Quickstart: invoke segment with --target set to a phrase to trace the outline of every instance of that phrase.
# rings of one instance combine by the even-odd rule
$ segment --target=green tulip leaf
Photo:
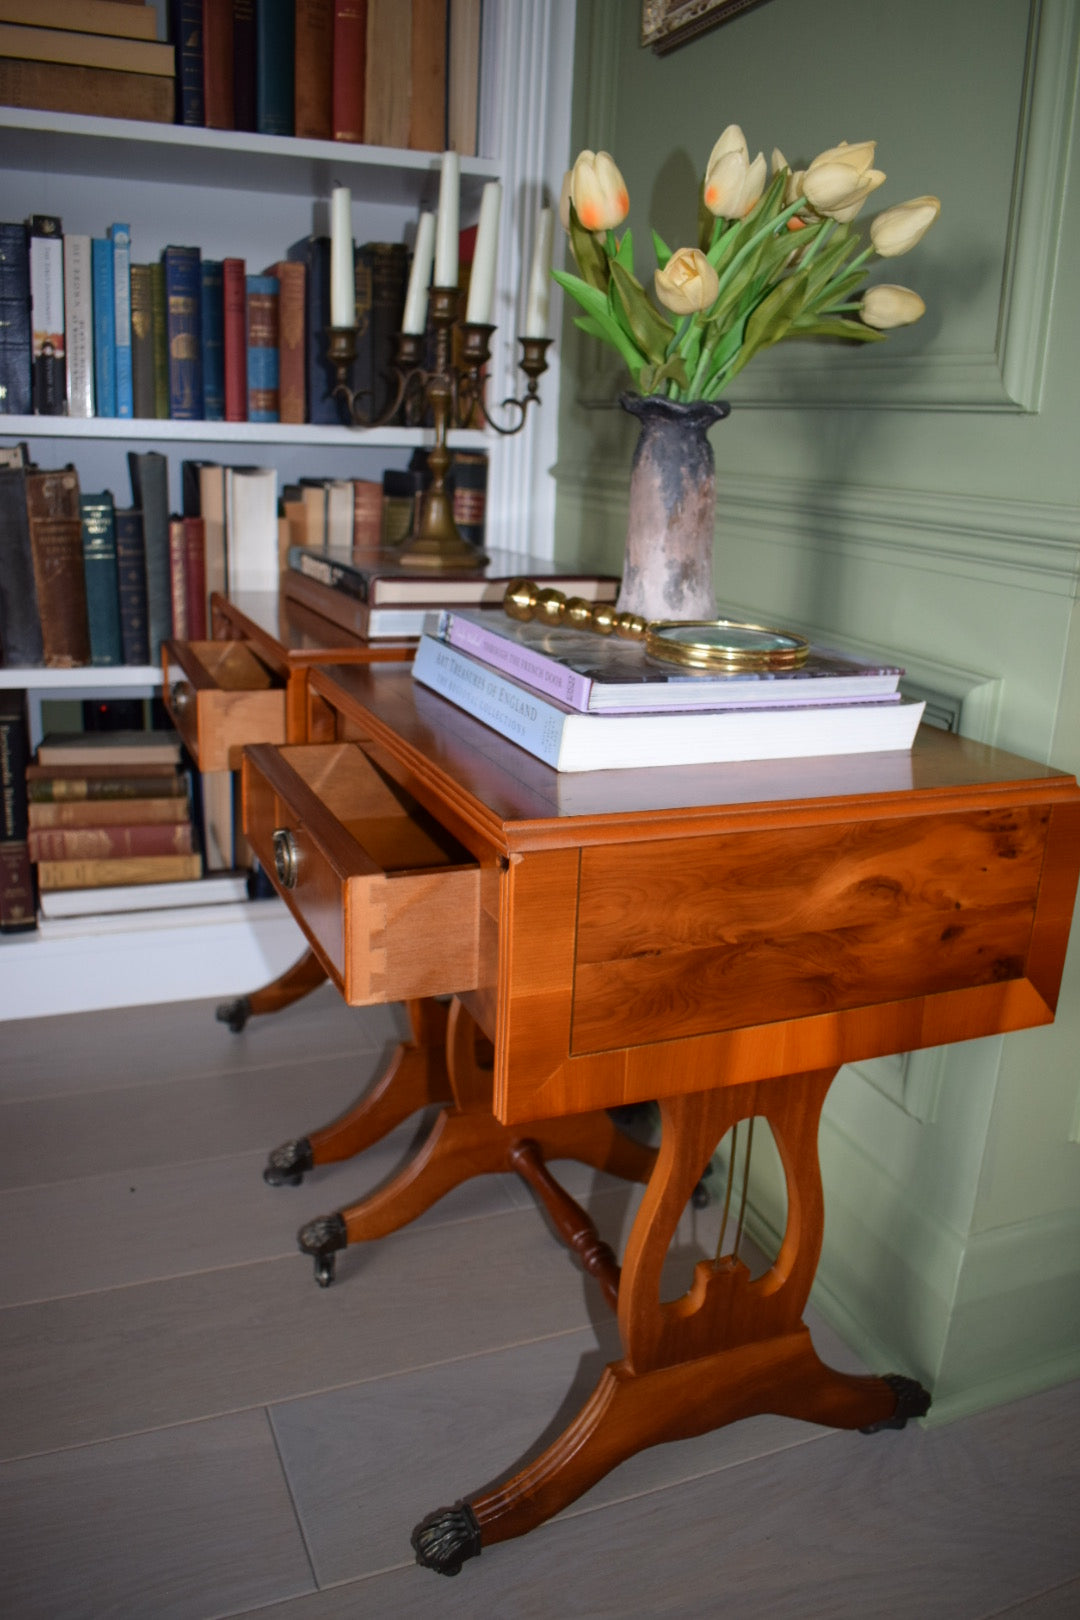
[[[608,258],[603,247],[596,239],[594,235],[582,226],[572,203],[570,207],[570,235],[572,251],[582,277],[589,285],[602,291],[606,290],[609,279]]]
[[[613,289],[633,340],[645,356],[656,364],[662,364],[675,329],[659,312],[648,298],[641,285],[614,260],[611,267]]]
[[[663,270],[672,256],[672,251],[653,228],[651,235],[658,269]]]

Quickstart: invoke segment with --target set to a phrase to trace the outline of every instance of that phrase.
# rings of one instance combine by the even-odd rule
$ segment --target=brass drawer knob
[[[290,890],[295,887],[298,879],[299,851],[293,831],[286,828],[279,828],[274,831],[272,841],[275,871],[278,881],[284,889]]]
[[[186,681],[178,681],[172,687],[170,693],[170,703],[173,710],[178,715],[187,711],[192,705],[195,695],[193,687]]]

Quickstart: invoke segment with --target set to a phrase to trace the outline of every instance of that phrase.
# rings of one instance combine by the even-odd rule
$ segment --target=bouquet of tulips
[[[872,221],[866,246],[850,223],[886,176],[873,167],[875,142],[842,143],[817,155],[805,170],[793,171],[778,149],[773,152],[771,181],[761,152],[752,162],[742,130],[734,124],[723,131],[710,156],[699,196],[698,245],[670,250],[654,230],[656,306],[634,274],[632,231],[614,235],[630,209],[626,184],[610,155],[583,150],[565,179],[559,209],[580,274],[552,273],[584,310],[576,325],[619,350],[641,395],[662,393],[674,401],[715,400],[755,355],[784,339],[818,337],[873,341],[923,315],[926,306],[915,291],[887,283],[862,288],[872,258],[902,255],[921,239],[941,211],[937,197],[922,196],[883,211]]]

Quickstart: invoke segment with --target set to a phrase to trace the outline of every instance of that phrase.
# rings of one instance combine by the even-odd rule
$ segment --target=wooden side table
[[[928,1409],[929,1395],[907,1377],[849,1377],[820,1362],[802,1319],[824,1231],[817,1126],[831,1079],[844,1062],[1052,1021],[1080,867],[1080,792],[1073,778],[1003,752],[926,729],[910,753],[560,776],[411,681],[407,669],[389,667],[312,670],[307,744],[244,750],[245,830],[333,981],[351,1003],[411,998],[415,1032],[373,1094],[311,1141],[313,1164],[361,1147],[422,1101],[443,1103],[421,1151],[386,1188],[303,1229],[301,1245],[331,1271],[336,1250],[394,1231],[468,1176],[513,1168],[534,1189],[617,1313],[623,1351],[567,1430],[524,1470],[429,1517],[413,1532],[418,1561],[447,1574],[485,1547],[541,1524],[635,1451],[767,1410],[851,1429],[897,1426]],[[775,1262],[755,1279],[734,1255],[700,1264],[684,1297],[661,1298],[661,1268],[687,1198],[729,1127],[760,1115],[772,1128],[787,1179],[788,1222]],[[549,1159],[572,1156],[648,1183],[621,1264],[547,1169]],[[660,1101],[663,1137],[656,1157],[615,1133],[606,1109],[653,1098]]]

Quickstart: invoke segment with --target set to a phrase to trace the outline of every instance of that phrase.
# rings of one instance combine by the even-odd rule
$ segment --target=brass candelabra
[[[499,409],[515,413],[506,426],[495,419],[485,401],[486,378],[483,371],[490,357],[491,325],[461,322],[461,363],[453,359],[453,332],[458,323],[459,290],[455,287],[433,287],[430,294],[430,318],[434,333],[434,358],[430,369],[424,365],[426,342],[425,334],[398,333],[388,398],[378,413],[370,409],[374,402],[368,391],[354,391],[347,381],[357,350],[357,327],[329,327],[328,354],[338,380],[332,394],[344,403],[351,426],[368,429],[389,423],[409,400],[432,412],[435,443],[429,454],[431,481],[423,495],[416,530],[401,546],[402,562],[424,568],[481,568],[488,557],[461,535],[454,520],[452,497],[446,483],[453,456],[447,444],[448,431],[468,425],[479,407],[487,424],[504,437],[521,431],[531,404],[539,402],[538,380],[547,368],[546,353],[550,339],[523,337],[520,365],[529,382],[523,397],[505,399]]]

